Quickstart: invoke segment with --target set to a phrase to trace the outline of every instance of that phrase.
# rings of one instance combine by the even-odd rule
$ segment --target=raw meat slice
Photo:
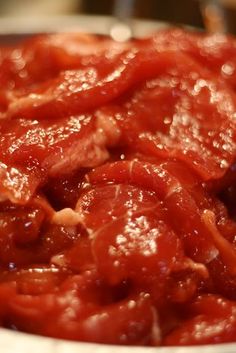
[[[214,245],[212,240],[209,236],[209,231],[202,219],[202,214],[203,210],[199,209],[194,199],[185,187],[162,165],[157,166],[149,163],[145,163],[133,160],[135,161],[124,161],[107,164],[97,168],[88,175],[88,181],[92,184],[110,183],[108,182],[129,184],[141,187],[147,190],[154,191],[163,203],[167,210],[169,222],[180,236],[184,244],[186,253],[196,261],[207,263],[217,256],[218,252]]]
[[[73,34],[60,34],[40,36],[11,47],[0,48],[0,199],[0,326],[53,337],[93,342],[132,345],[184,345],[236,341],[235,308],[236,302],[235,193],[236,119],[235,72],[236,39],[221,35],[209,35],[170,29],[141,40],[133,39],[124,43],[115,43],[111,38]]]
[[[72,173],[79,169],[98,165],[105,161],[109,156],[106,146],[110,145],[115,142],[119,134],[119,129],[110,121],[102,122],[101,118],[97,118],[88,114],[89,115],[73,116],[66,118],[54,120],[53,123],[47,120],[39,121],[35,120],[31,121],[27,121],[23,119],[17,119],[10,129],[7,121],[2,122],[0,129],[1,133],[0,140],[0,159],[2,162],[0,166],[1,175],[0,190],[2,190],[2,199],[9,199],[14,202],[23,204],[29,201],[34,194],[37,187],[45,182],[49,176],[61,176]]]
[[[102,282],[94,271],[87,271],[83,275],[71,276],[69,275],[66,281],[61,283],[56,271],[53,279],[53,269],[51,274],[47,271],[41,272],[41,279],[49,284],[48,288],[48,292],[36,295],[27,295],[15,292],[11,288],[11,281],[8,285],[0,285],[0,297],[6,295],[7,289],[12,295],[7,299],[5,310],[2,314],[3,318],[7,311],[9,319],[8,320],[19,329],[34,333],[39,332],[44,335],[75,340],[98,342],[104,343],[135,344],[144,344],[156,339],[152,334],[152,328],[155,322],[154,309],[152,309],[150,298],[148,294],[143,293],[129,297],[116,303],[112,295],[112,291]],[[31,273],[32,281],[40,278],[40,275],[36,273]],[[58,283],[54,289],[50,289],[50,285],[53,281]],[[29,281],[29,274],[25,273],[26,281]],[[112,325],[110,319],[116,317]],[[132,320],[133,325],[130,325],[130,320]]]
[[[217,33],[213,35],[211,34],[208,35],[200,33],[190,32],[178,29],[163,31],[151,39],[152,44],[156,47],[157,50],[170,49],[176,51],[182,51],[188,54],[212,71],[216,73],[236,89],[236,74],[235,70],[236,48],[236,42],[234,37],[227,35]]]
[[[236,96],[232,90],[218,82],[217,79],[187,56],[183,56],[177,63],[174,68],[170,65],[153,79],[148,81],[115,105],[103,107],[99,114],[105,116],[114,116],[122,132],[121,144],[127,144],[129,150],[138,151],[145,155],[152,155],[158,158],[174,158],[184,162],[199,175],[201,179],[206,180],[217,179],[223,176],[235,159],[236,146],[235,141],[235,128]]]
[[[222,297],[211,295],[204,295],[196,298],[196,301],[188,307],[188,315],[192,314],[193,318],[187,320],[181,323],[181,327],[174,330],[165,338],[165,345],[171,346],[174,345],[194,345],[218,343],[222,343],[231,341],[235,341],[236,336],[235,303],[227,300]]]
[[[43,35],[28,39],[24,42],[12,47],[0,47],[1,60],[0,67],[0,79],[5,88],[11,91],[27,91],[38,84],[51,78],[57,76],[59,72],[63,70],[74,69],[95,65],[105,72],[114,65],[116,61],[126,48],[127,50],[130,46],[130,43],[117,43],[106,37],[99,37],[90,35],[75,33],[62,33],[58,34]]]
[[[160,285],[174,269],[176,265],[183,261],[183,251],[178,238],[167,224],[166,216],[160,202],[156,196],[149,192],[126,185],[117,185],[111,186],[99,187],[85,194],[79,201],[76,207],[77,212],[81,215],[83,224],[88,229],[92,244],[92,251],[98,271],[112,284],[120,283],[123,279],[132,279],[138,283],[158,281]]]

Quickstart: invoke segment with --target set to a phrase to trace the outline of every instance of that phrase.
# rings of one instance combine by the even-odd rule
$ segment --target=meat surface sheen
[[[235,213],[236,177],[236,39],[225,35],[213,35],[168,28],[147,38],[118,43],[107,37],[82,34],[53,34],[34,37],[14,46],[0,47],[0,191],[0,327],[57,338],[89,342],[124,345],[169,346],[212,344],[236,341],[236,217]]]

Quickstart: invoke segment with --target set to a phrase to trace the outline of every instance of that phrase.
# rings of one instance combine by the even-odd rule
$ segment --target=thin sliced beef
[[[99,187],[85,194],[79,201],[76,207],[77,212],[81,215],[83,224],[87,228],[89,232],[92,244],[92,250],[98,270],[110,283],[118,283],[125,279],[130,278],[137,282],[152,281],[157,280],[160,285],[173,270],[175,265],[183,261],[183,251],[180,245],[180,241],[168,225],[165,213],[158,198],[150,192],[125,185],[117,185],[111,186]]]
[[[95,184],[112,182],[117,183],[131,184],[155,192],[164,203],[168,213],[169,221],[178,233],[182,235],[182,239],[185,245],[185,249],[188,255],[199,261],[206,263],[216,256],[216,250],[209,236],[208,230],[203,222],[201,217],[202,211],[197,205],[194,199],[188,191],[165,167],[137,161],[123,161],[104,165],[96,169],[89,174],[88,179],[90,183]],[[197,251],[200,247],[201,252]]]
[[[14,202],[24,204],[33,196],[36,188],[40,185],[44,184],[49,176],[61,176],[70,174],[79,169],[98,165],[105,161],[109,156],[106,146],[114,143],[119,135],[119,131],[108,119],[105,123],[91,115],[72,116],[67,118],[59,119],[53,121],[47,120],[40,121],[34,120],[27,121],[23,119],[17,119],[10,129],[7,121],[2,122],[0,129],[1,130],[0,143],[1,148],[0,157],[2,161],[0,166],[1,176],[0,189],[2,189],[2,199],[9,199]]]
[[[60,34],[39,36],[11,47],[0,48],[0,227],[0,326],[41,335],[73,340],[126,345],[184,345],[236,341],[235,306],[236,281],[235,162],[236,152],[235,39],[221,35],[209,35],[170,29],[141,40],[133,39],[125,43],[115,43],[111,38],[74,34]]]
[[[235,302],[231,302],[221,297],[213,295],[204,295],[196,298],[194,302],[189,305],[186,311],[188,316],[192,317],[182,322],[180,327],[178,327],[165,338],[165,345],[171,346],[182,345],[182,346],[189,345],[214,344],[234,341],[236,336],[236,322],[235,318],[236,310]]]
[[[228,83],[235,89],[236,87],[236,72],[235,68],[236,52],[236,39],[232,36],[219,33],[213,34],[200,33],[193,31],[187,31],[179,29],[168,29],[159,32],[151,38],[149,38],[140,42],[141,46],[154,46],[157,51],[170,50],[177,52],[181,51],[186,53],[196,60],[202,65],[218,75],[221,78]]]
[[[129,150],[138,151],[148,156],[152,155],[158,158],[175,158],[184,162],[204,180],[218,179],[223,176],[234,161],[236,149],[235,138],[235,128],[236,96],[232,90],[218,82],[217,79],[187,56],[183,56],[174,67],[170,65],[158,75],[133,91],[128,97],[126,96],[115,105],[106,106],[101,109],[100,114],[104,116],[114,116],[122,131],[121,143],[128,145]]]
[[[59,34],[43,35],[28,39],[26,41],[15,46],[1,47],[0,50],[1,59],[0,66],[0,79],[5,88],[17,93],[20,91],[26,92],[35,87],[39,84],[58,75],[59,71],[71,69],[77,69],[89,66],[94,66],[98,67],[105,72],[113,67],[117,60],[124,50],[129,48],[130,44],[117,43],[108,38],[76,33],[63,33]]]
[[[3,319],[8,315],[8,323],[24,331],[57,337],[75,340],[105,343],[134,344],[147,344],[156,340],[151,330],[155,323],[155,317],[150,298],[148,294],[142,293],[135,295],[131,295],[117,303],[111,289],[99,278],[95,271],[87,271],[82,275],[72,276],[67,274],[67,280],[63,280],[63,271],[58,271],[41,268],[40,274],[35,270],[30,272],[25,271],[20,274],[15,274],[18,282],[22,285],[22,279],[26,282],[25,288],[35,281],[37,283],[41,281],[44,287],[43,291],[33,295],[26,295],[18,285],[15,290],[11,287],[13,283],[8,280],[4,286],[0,284],[0,297],[7,294],[7,292],[12,294],[6,301],[5,309],[2,314]],[[54,288],[50,287],[54,282]],[[113,317],[113,325],[110,324]],[[132,325],[129,324],[132,319]]]

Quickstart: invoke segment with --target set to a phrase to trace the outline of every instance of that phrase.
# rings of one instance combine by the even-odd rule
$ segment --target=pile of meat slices
[[[76,34],[61,34],[45,35],[30,39],[15,47],[0,47],[0,326],[42,335],[73,340],[126,345],[193,345],[236,341],[236,78],[236,39],[221,35],[208,35],[169,29],[155,34],[149,38],[117,43],[106,37]]]

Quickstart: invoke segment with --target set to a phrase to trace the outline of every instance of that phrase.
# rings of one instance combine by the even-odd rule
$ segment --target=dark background
[[[195,0],[135,0],[135,7],[134,16],[140,18],[158,19],[158,20],[171,22],[176,23],[194,25],[192,26],[202,27],[203,23],[201,14],[200,10],[199,1]],[[81,11],[93,14],[111,14],[112,12],[114,1],[110,0],[83,0],[81,3]]]
[[[149,19],[169,22],[174,24],[183,25],[189,25],[200,28],[204,28],[204,23],[209,23],[206,19],[203,21],[201,4],[207,4],[217,3],[221,5],[224,22],[224,29],[229,32],[236,33],[236,0],[133,0],[134,4],[134,10],[132,16],[138,18]],[[79,14],[91,14],[112,15],[114,8],[115,0],[0,0],[0,17],[24,17],[29,19],[33,16],[45,16]]]

